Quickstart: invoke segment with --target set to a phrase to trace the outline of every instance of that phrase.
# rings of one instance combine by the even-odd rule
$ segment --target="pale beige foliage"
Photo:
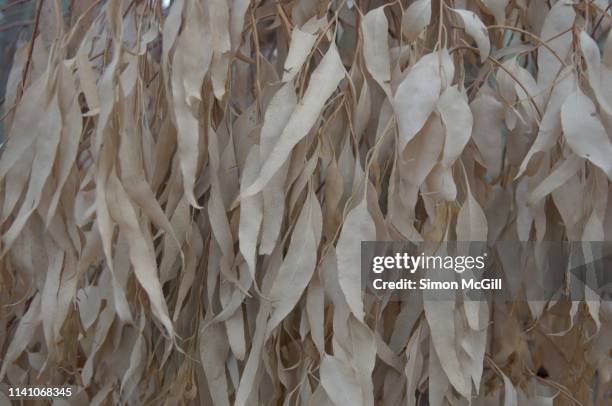
[[[175,0],[171,1],[75,0],[64,17],[60,2],[44,2],[37,35],[17,51],[4,98],[3,127],[7,135],[0,157],[0,403],[6,403],[9,386],[72,386],[71,404],[336,405],[525,405],[608,404],[612,372],[612,307],[585,287],[585,302],[473,302],[461,297],[441,301],[413,291],[398,301],[364,296],[360,280],[361,241],[382,240],[441,241],[612,240],[612,13],[606,1],[474,0],[290,0]]]

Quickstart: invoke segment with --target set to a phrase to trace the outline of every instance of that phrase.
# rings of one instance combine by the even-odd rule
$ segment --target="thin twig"
[[[518,32],[528,36],[533,39],[552,53],[559,61],[564,67],[567,66],[565,62],[557,53],[547,42],[551,41],[554,37],[545,41],[540,38],[540,37],[520,28],[503,25],[493,25],[486,28],[490,30],[493,29],[506,29]]]
[[[34,28],[32,34],[32,38],[30,42],[28,52],[28,56],[22,78],[20,90],[17,99],[16,103],[19,102],[23,94],[26,85],[27,79],[31,66],[34,47],[38,32],[39,25],[43,2],[45,0],[39,0],[34,24]]]
[[[439,0],[440,2],[439,12],[438,33],[437,43],[436,46],[442,47],[441,39],[442,41],[443,18],[444,0]]]
[[[612,7],[612,3],[609,3],[605,10],[604,9],[600,18],[599,18],[597,22],[594,26],[592,30],[591,35],[595,35],[594,34],[599,27],[603,20],[604,16],[608,15],[607,14],[607,11]]]

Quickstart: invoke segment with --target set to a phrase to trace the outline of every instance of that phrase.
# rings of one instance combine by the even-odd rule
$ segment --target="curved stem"
[[[22,77],[19,95],[16,104],[18,103],[22,96],[27,82],[27,78],[31,67],[32,61],[33,52],[36,38],[37,38],[39,25],[43,2],[45,0],[39,0],[35,18],[33,31],[32,34],[32,38],[29,45],[27,61]]]
[[[503,25],[493,25],[486,28],[490,30],[493,29],[507,29],[513,31],[519,32],[530,37],[538,42],[538,44],[544,47],[548,50],[558,59],[561,64],[565,67],[567,66],[565,62],[557,53],[547,42],[552,40],[556,38],[556,36],[552,38],[545,41],[536,35],[533,34],[520,28]]]
[[[442,43],[443,23],[443,12],[445,4],[444,5],[444,0],[438,0],[440,1],[439,10],[439,15],[438,34],[437,45],[442,48]]]

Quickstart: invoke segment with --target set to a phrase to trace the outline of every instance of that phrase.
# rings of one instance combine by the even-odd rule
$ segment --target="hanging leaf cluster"
[[[612,239],[612,14],[607,0],[425,0],[384,2],[380,0],[174,0],[170,2],[121,0],[74,0],[67,16],[59,2],[44,2],[32,39],[16,50],[5,96],[3,122],[7,134],[0,161],[0,400],[8,400],[7,387],[72,386],[71,404],[336,405],[584,405],[609,403],[612,368],[612,305],[593,295],[582,301],[431,301],[416,292],[400,300],[376,301],[364,296],[360,279],[361,241],[604,241]]]

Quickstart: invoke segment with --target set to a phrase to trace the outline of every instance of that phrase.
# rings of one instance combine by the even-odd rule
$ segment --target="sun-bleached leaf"
[[[79,291],[77,296],[81,321],[86,330],[93,325],[98,315],[102,301],[100,295],[98,286],[91,285],[86,288]]]
[[[451,391],[451,384],[443,369],[435,348],[431,340],[429,341],[429,350],[430,354],[428,362],[428,372],[432,387],[438,388],[436,389],[438,390],[430,392],[428,397],[429,403],[433,406],[442,406],[449,391]]]
[[[472,137],[482,157],[484,166],[490,171],[492,178],[497,177],[501,169],[501,159],[503,151],[503,140],[501,132],[501,127],[504,119],[503,110],[503,105],[496,99],[488,95],[480,95],[470,105],[474,120],[473,132]]]
[[[325,350],[324,325],[324,291],[318,277],[314,275],[312,282],[309,284],[306,296],[306,311],[311,330],[311,336],[320,354],[323,354]]]
[[[456,86],[451,86],[444,91],[437,103],[436,108],[439,113],[446,129],[446,135],[442,158],[442,164],[447,167],[453,164],[460,155],[471,136],[473,124],[473,118],[468,104],[466,95],[458,90]]]
[[[455,200],[456,196],[456,187],[452,175],[452,166],[460,155],[471,137],[473,124],[473,120],[472,113],[467,102],[467,97],[458,90],[456,86],[451,86],[444,91],[437,103],[436,108],[445,127],[446,135],[439,167],[435,169],[432,177],[433,187],[436,192],[440,193],[442,198],[449,201]]]
[[[596,41],[584,31],[580,31],[580,45],[586,62],[588,75],[591,86],[596,96],[598,102],[607,114],[612,114],[612,92],[609,87],[604,85],[612,80],[612,69],[601,63],[600,51]]]
[[[609,159],[612,154],[612,143],[605,129],[600,121],[593,103],[578,87],[574,93],[570,94],[561,109],[561,117],[563,132],[566,140],[568,144],[577,155],[586,159],[603,170],[607,175],[609,179],[612,179],[612,160]]]
[[[233,0],[230,9],[230,34],[232,49],[238,48],[241,38],[240,38],[245,22],[245,16],[249,6],[250,2],[247,0]]]
[[[433,112],[440,93],[442,82],[439,67],[439,61],[440,55],[431,53],[421,58],[410,70],[398,87],[395,94],[393,103],[394,109],[397,119],[399,134],[399,150],[402,151],[408,143],[418,132],[423,127],[429,116]]]
[[[406,37],[409,42],[413,42],[422,31],[430,24],[432,11],[431,6],[431,0],[416,0],[408,6],[403,15],[402,20],[402,32]]]
[[[256,195],[243,199],[240,208],[240,216],[239,235],[240,249],[246,261],[253,280],[255,280],[257,243],[259,239],[260,228],[263,216],[263,200],[261,195]],[[259,148],[253,147],[248,155],[243,172],[241,187],[251,184],[260,167],[260,153]]]
[[[420,344],[422,327],[419,326],[409,340],[406,347],[406,354],[407,360],[405,370],[407,381],[407,404],[410,406],[416,406],[416,396],[412,395],[415,393],[418,384],[418,380],[422,372],[423,364],[423,356],[419,350]]]
[[[41,322],[42,321],[40,312],[41,298],[38,294],[32,300],[28,309],[21,319],[13,338],[2,361],[2,366],[0,370],[0,378],[4,378],[7,370],[11,363],[15,361],[27,347],[34,334],[36,329]]]
[[[539,152],[544,152],[553,147],[555,143],[561,135],[561,108],[568,96],[575,88],[575,78],[569,67],[560,72],[560,80],[553,89],[539,127],[537,135],[535,140],[521,163],[517,177],[522,176],[533,156]]]
[[[335,405],[346,405],[350,404],[359,405],[364,404],[361,388],[359,381],[354,370],[346,363],[336,357],[326,354],[322,359],[320,368],[321,380],[322,385],[330,398]]]
[[[49,103],[42,117],[40,117],[39,125],[46,126],[45,131],[35,130],[42,132],[36,138],[32,146],[35,152],[32,163],[30,175],[24,197],[24,201],[10,226],[2,236],[3,250],[9,249],[21,231],[36,209],[37,209],[44,197],[44,189],[51,174],[61,137],[61,119],[57,95]],[[3,158],[6,156],[12,154],[3,154]]]
[[[322,215],[320,205],[316,197],[311,191],[308,195],[294,229],[295,234],[291,240],[289,248],[268,295],[273,302],[274,309],[270,317],[268,330],[273,329],[293,308],[301,296],[311,278],[316,266],[317,252],[316,248],[321,237],[322,221]]]
[[[510,0],[483,0],[485,7],[492,13],[495,18],[496,23],[499,25],[504,25],[505,21],[506,8]]]
[[[597,286],[597,276],[594,268],[592,264],[600,259],[601,252],[596,248],[593,249],[588,242],[597,241],[604,241],[605,237],[603,227],[603,223],[595,211],[593,211],[590,216],[584,228],[582,239],[585,243],[582,244],[582,249],[586,266],[588,271],[586,275],[584,288],[585,292],[585,300],[590,316],[596,324],[597,330],[601,329],[600,310],[601,304],[599,295],[591,289],[591,286]]]
[[[453,387],[464,397],[469,397],[471,392],[471,383],[467,380],[458,358],[455,340],[455,322],[454,320],[455,302],[450,300],[443,300],[432,298],[428,299],[424,298],[424,305],[425,315],[428,324],[431,330],[431,337],[433,345],[443,370]]]
[[[483,210],[470,191],[468,186],[466,193],[466,198],[459,211],[457,218],[456,232],[457,236],[457,241],[487,241],[487,235],[488,229],[486,216]]]
[[[343,65],[335,45],[332,44],[311,77],[311,84],[306,91],[303,98],[296,107],[282,133],[278,142],[271,151],[268,159],[264,162],[260,173],[256,180],[240,195],[246,197],[261,191],[288,158],[293,148],[307,133],[314,124],[326,101],[334,91],[345,74]]]
[[[502,376],[504,384],[504,406],[518,406],[518,395],[516,389],[511,381],[506,375],[502,373]]]
[[[271,254],[281,230],[283,217],[285,209],[285,182],[289,163],[285,163],[271,179],[262,192],[263,196],[263,222],[261,228],[261,240],[259,250],[261,254]],[[260,162],[265,162],[273,149],[297,104],[297,98],[293,85],[289,83],[281,87],[271,100],[266,111],[260,137]]]
[[[211,43],[211,33],[205,26],[197,21],[202,18],[203,12],[199,3],[189,1],[187,16],[184,29],[177,42],[172,65],[172,83],[175,108],[174,112],[177,126],[177,140],[184,191],[191,205],[195,207],[200,207],[193,192],[198,161],[199,126],[193,110],[197,100],[201,99],[200,92],[202,83],[212,59],[211,46],[201,46],[202,42]]]
[[[317,39],[316,32],[322,25],[324,19],[319,20],[314,17],[301,27],[294,27],[291,36],[290,47],[284,63],[282,81],[284,82],[288,82],[294,79],[297,75],[302,67],[313,47]]]
[[[367,68],[371,75],[387,94],[391,96],[390,79],[391,81],[390,70],[390,65],[388,39],[387,33],[388,29],[387,17],[385,16],[384,7],[380,7],[371,11],[365,15],[361,23],[361,27],[364,38],[364,57]]]
[[[89,110],[86,115],[98,115],[100,102],[99,101],[98,92],[95,83],[95,76],[91,64],[88,59],[84,48],[82,48],[77,52],[76,59],[76,66],[80,81],[80,87],[86,99]]]
[[[444,140],[444,128],[441,120],[438,115],[434,114],[429,119],[425,126],[406,147],[400,159],[396,160],[391,176],[391,181],[389,193],[389,221],[406,237],[413,240],[423,240],[414,225],[416,214],[416,206],[418,202],[418,193],[423,183],[436,165],[443,148]]]
[[[230,18],[230,5],[227,1],[221,0],[211,0],[206,4],[209,18],[211,41],[213,52],[210,70],[211,79],[213,91],[215,96],[218,100],[222,100],[225,94],[229,60],[228,53],[231,48],[231,38],[229,26]],[[199,5],[199,3],[194,4]]]
[[[538,85],[541,87],[548,86],[557,76],[562,66],[562,62],[557,59],[557,56],[563,59],[567,58],[572,42],[572,34],[570,30],[575,20],[576,14],[572,5],[566,1],[557,1],[550,10],[544,21],[539,35],[542,40],[547,42],[548,47],[539,47],[537,56],[538,66]]]
[[[474,39],[479,49],[480,56],[483,63],[488,58],[491,46],[487,29],[484,24],[476,14],[468,10],[456,9],[451,9],[460,16],[463,22],[466,33]]]
[[[211,396],[215,405],[229,405],[227,386],[228,385],[226,377],[224,364],[229,348],[223,328],[220,324],[214,324],[201,330],[198,337],[200,357],[208,384],[211,389]]]
[[[583,160],[578,155],[572,154],[551,170],[551,172],[531,193],[528,199],[528,203],[533,205],[565,183],[578,171],[583,164]]]
[[[143,311],[140,318],[137,336],[130,355],[130,363],[128,368],[123,375],[121,382],[121,389],[124,396],[129,397],[134,389],[136,388],[144,368],[144,364],[146,353],[144,338],[142,334],[145,326],[146,318]]]
[[[138,280],[149,297],[152,311],[155,316],[162,324],[170,337],[174,338],[174,328],[169,316],[167,306],[157,272],[157,268],[150,242],[147,242],[146,237],[140,228],[135,210],[129,200],[125,191],[116,176],[110,176],[109,181],[109,188],[108,203],[111,215],[116,221],[129,243],[129,256]]]
[[[337,247],[338,276],[341,289],[346,299],[347,304],[357,319],[362,320],[364,316],[361,288],[361,268],[360,261],[361,241],[374,241],[376,238],[376,232],[375,225],[368,211],[367,205],[367,201],[364,199],[353,209],[348,213],[342,227],[342,231],[338,240]]]

